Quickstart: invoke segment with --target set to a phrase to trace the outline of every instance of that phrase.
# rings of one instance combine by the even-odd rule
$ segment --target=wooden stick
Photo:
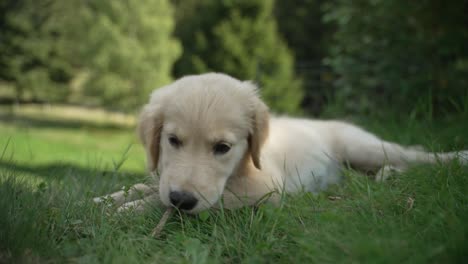
[[[172,216],[174,209],[173,207],[168,207],[164,213],[156,227],[152,230],[151,235],[151,236],[155,238],[159,238],[161,234],[162,230],[170,216]]]

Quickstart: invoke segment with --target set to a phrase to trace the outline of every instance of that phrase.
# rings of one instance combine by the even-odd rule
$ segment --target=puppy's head
[[[210,207],[220,199],[228,179],[249,164],[253,164],[257,169],[261,169],[260,156],[260,149],[268,134],[268,109],[258,96],[256,87],[249,82],[242,82],[226,75],[210,73],[202,75],[188,76],[153,92],[150,101],[143,109],[139,123],[139,133],[147,154],[149,171],[158,170],[160,177],[160,199],[167,206],[173,205],[191,213],[196,213]]]

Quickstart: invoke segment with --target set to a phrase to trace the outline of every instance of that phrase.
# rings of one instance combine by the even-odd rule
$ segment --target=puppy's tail
[[[412,156],[414,157],[414,161],[418,162],[431,163],[436,163],[438,162],[447,163],[453,160],[458,159],[462,165],[468,165],[468,150],[463,150],[465,151],[443,152],[436,153],[426,152],[422,152],[418,151],[417,153],[412,153],[411,157]]]

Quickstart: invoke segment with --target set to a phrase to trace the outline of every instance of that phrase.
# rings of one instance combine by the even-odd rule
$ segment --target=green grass
[[[27,263],[62,263],[66,262],[91,263],[281,263],[465,263],[468,255],[468,169],[455,161],[447,165],[417,166],[399,176],[379,184],[356,172],[346,170],[343,185],[333,186],[319,195],[303,194],[285,197],[281,207],[266,205],[232,211],[213,211],[202,217],[183,215],[177,215],[169,220],[160,239],[153,239],[148,235],[160,219],[162,212],[156,208],[143,215],[114,213],[113,209],[94,205],[91,201],[92,197],[114,191],[126,185],[145,180],[143,151],[132,128],[97,122],[75,122],[49,117],[28,119],[23,116],[4,116],[0,124],[0,187],[0,263],[18,262]],[[432,150],[468,149],[466,117],[452,116],[439,121],[419,122],[412,120],[389,119],[384,122],[373,119],[361,119],[356,122],[386,138],[407,144],[421,144]]]

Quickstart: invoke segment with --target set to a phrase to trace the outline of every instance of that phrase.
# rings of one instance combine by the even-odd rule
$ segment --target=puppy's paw
[[[94,199],[93,197],[93,202],[97,204],[103,203],[105,199],[103,198],[105,197],[95,197]]]
[[[468,165],[468,150],[463,150],[465,151],[461,151],[458,153],[458,157],[461,163],[465,165]]]
[[[375,179],[377,182],[381,182],[386,180],[390,177],[400,173],[403,172],[403,169],[394,166],[388,165],[387,165],[383,167],[376,173],[375,178]]]
[[[118,213],[129,212],[137,212],[139,213],[144,211],[144,201],[140,200],[138,200],[136,201],[128,202],[118,207],[117,210]]]
[[[110,195],[106,195],[108,196],[102,196],[93,198],[93,202],[98,205],[105,205],[109,207],[113,206],[115,201],[114,200]]]

